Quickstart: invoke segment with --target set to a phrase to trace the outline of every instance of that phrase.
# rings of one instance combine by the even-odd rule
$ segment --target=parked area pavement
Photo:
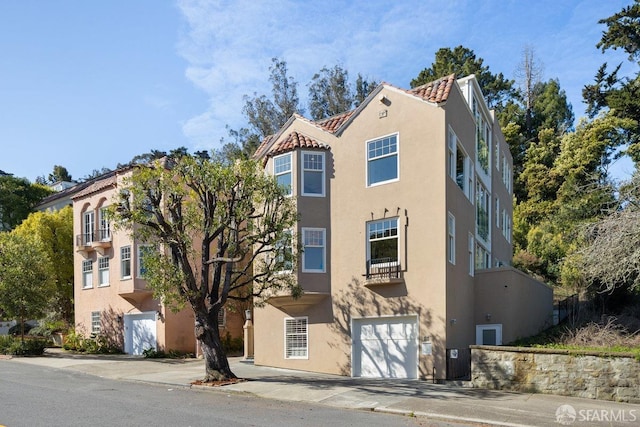
[[[197,359],[147,359],[138,356],[122,355],[83,355],[68,353],[58,349],[48,349],[42,357],[14,357],[10,362],[40,365],[56,369],[72,370],[111,379],[152,383],[171,387],[185,387],[227,394],[250,394],[264,398],[291,401],[302,401],[341,408],[377,411],[406,416],[423,417],[431,422],[444,421],[476,425],[517,426],[556,426],[561,425],[584,426],[631,426],[640,424],[640,405],[560,396],[493,391],[460,386],[436,384],[420,380],[387,380],[355,378],[258,366],[238,358],[229,358],[232,371],[245,381],[218,387],[192,385],[193,382],[204,377],[204,361]]]

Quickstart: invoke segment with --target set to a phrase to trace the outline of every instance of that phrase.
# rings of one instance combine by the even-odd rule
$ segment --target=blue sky
[[[605,60],[613,64],[627,61],[621,52],[602,53],[595,47],[604,28],[596,22],[617,12],[632,0],[535,0],[314,1],[130,0],[91,1],[79,0],[0,0],[0,170],[34,181],[37,176],[50,174],[54,165],[64,165],[76,180],[97,169],[114,167],[152,149],[166,150],[185,145],[190,151],[215,148],[226,134],[225,124],[237,129],[244,125],[242,95],[269,93],[268,70],[272,57],[284,58],[305,102],[309,79],[322,67],[340,64],[354,76],[358,73],[408,89],[410,80],[433,62],[438,48],[462,45],[473,50],[494,71],[512,79],[525,45],[531,45],[544,67],[543,79],[558,78],[578,117],[584,116],[581,88],[592,81],[597,69]],[[621,166],[622,172],[631,172],[631,164]]]

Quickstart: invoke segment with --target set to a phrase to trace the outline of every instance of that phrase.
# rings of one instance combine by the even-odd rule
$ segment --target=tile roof
[[[318,126],[329,132],[333,133],[347,120],[352,116],[355,110],[351,110],[316,122]]]
[[[272,156],[286,152],[298,148],[308,148],[323,149],[330,150],[329,146],[305,135],[299,133],[295,131],[293,131],[284,139],[272,146],[266,155],[268,156]]]
[[[275,134],[273,134],[265,137],[260,144],[256,150],[253,155],[253,158],[259,158],[263,156],[268,148],[271,142],[275,136]]]
[[[456,80],[454,73],[410,90],[408,92],[421,98],[428,102],[441,103],[446,101],[452,87]]]
[[[117,180],[116,174],[114,172],[105,178],[100,179],[92,183],[88,186],[82,190],[77,192],[76,194],[72,196],[72,199],[78,199],[105,189],[109,187],[115,187]]]

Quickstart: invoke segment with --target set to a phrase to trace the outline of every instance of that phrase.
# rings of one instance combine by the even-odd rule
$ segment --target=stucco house
[[[455,377],[452,362],[461,357],[471,344],[500,344],[537,333],[552,322],[553,290],[512,267],[512,157],[493,113],[488,109],[474,75],[458,80],[451,75],[408,91],[388,84],[380,84],[357,109],[318,122],[295,114],[276,134],[264,140],[255,155],[264,162],[266,172],[273,174],[295,199],[301,219],[293,234],[304,250],[294,272],[305,293],[298,300],[286,295],[273,295],[265,307],[254,309],[255,364],[361,377],[442,379]]]
[[[175,314],[153,295],[142,276],[144,268],[144,253],[151,248],[132,238],[127,232],[113,230],[106,217],[106,209],[122,189],[123,178],[131,174],[131,168],[122,168],[94,180],[72,196],[73,208],[75,245],[74,260],[74,295],[76,331],[86,335],[102,335],[126,353],[139,355],[149,348],[160,350],[200,354],[194,330],[194,315],[189,307]],[[243,313],[222,310],[219,319],[222,336],[243,337]]]

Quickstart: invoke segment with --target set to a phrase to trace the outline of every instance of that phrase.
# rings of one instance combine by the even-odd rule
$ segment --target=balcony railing
[[[76,236],[76,246],[79,247],[84,247],[91,246],[91,244],[95,239],[96,233],[94,232],[90,232],[88,233],[83,233]]]
[[[366,272],[365,276],[366,280],[387,281],[401,278],[401,270],[399,261],[394,258],[386,257],[388,258],[371,259],[366,262]]]

